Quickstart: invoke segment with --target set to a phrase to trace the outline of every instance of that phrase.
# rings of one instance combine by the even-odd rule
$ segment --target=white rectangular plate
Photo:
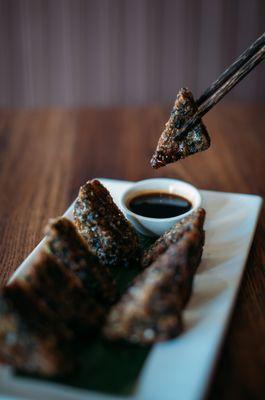
[[[202,191],[203,205],[207,212],[205,228],[206,232],[206,241],[202,261],[195,278],[192,297],[184,313],[185,328],[184,333],[174,340],[153,346],[144,364],[134,393],[130,396],[120,397],[82,390],[58,384],[17,377],[6,367],[0,369],[0,394],[22,398],[35,399],[98,400],[116,399],[139,400],[197,400],[203,398],[208,386],[211,375],[236,297],[255,229],[262,201],[258,196],[207,191]],[[109,189],[118,205],[122,194],[131,184],[131,182],[101,179],[102,183]],[[12,279],[25,271],[40,248],[41,242],[16,271]],[[72,206],[66,211],[65,216],[72,218]]]

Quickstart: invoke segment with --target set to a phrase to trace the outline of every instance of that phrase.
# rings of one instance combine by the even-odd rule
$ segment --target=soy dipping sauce
[[[137,194],[129,201],[128,206],[129,209],[136,214],[147,217],[156,218],[169,218],[181,215],[189,211],[192,207],[191,202],[184,197],[166,192],[146,192]]]

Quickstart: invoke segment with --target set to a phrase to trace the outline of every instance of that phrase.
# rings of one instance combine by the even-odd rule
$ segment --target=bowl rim
[[[151,179],[146,179],[134,182],[129,188],[125,190],[120,200],[122,209],[127,213],[133,217],[139,219],[139,218],[143,220],[156,222],[158,223],[176,221],[184,218],[189,215],[201,206],[202,200],[201,194],[199,190],[193,185],[185,181],[177,179],[171,178],[149,178]],[[128,194],[131,190],[133,192],[134,188],[139,184],[149,183],[153,183],[157,182],[159,185],[159,181],[170,184],[183,184],[190,188],[197,196],[198,200],[198,204],[194,206],[187,212],[173,217],[165,218],[156,218],[143,216],[139,214],[135,213],[128,208],[125,201]],[[148,189],[145,190],[148,191]],[[137,192],[137,190],[134,191]]]

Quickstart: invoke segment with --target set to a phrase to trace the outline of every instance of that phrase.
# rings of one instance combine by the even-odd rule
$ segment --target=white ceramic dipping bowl
[[[123,211],[136,230],[142,234],[149,236],[159,236],[174,225],[178,221],[190,214],[201,205],[201,196],[199,190],[190,184],[180,180],[161,178],[157,178],[155,179],[148,179],[136,182],[127,190],[126,190],[121,199],[121,206]],[[129,201],[138,194],[143,194],[154,191],[157,192],[161,191],[181,196],[189,200],[192,205],[191,209],[187,212],[178,216],[167,218],[152,218],[139,215],[131,211],[128,207]]]

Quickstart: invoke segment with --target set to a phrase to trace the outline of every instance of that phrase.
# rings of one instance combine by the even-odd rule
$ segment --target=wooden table
[[[259,194],[265,197],[265,171],[264,167],[265,131],[265,105],[220,104],[204,119],[213,139],[210,150],[157,171],[151,169],[148,162],[159,134],[168,116],[169,107],[158,107],[97,110],[97,109],[22,111],[1,110],[0,116],[0,284],[4,284],[12,273],[43,236],[43,228],[49,218],[61,214],[76,196],[79,186],[91,177],[104,177],[134,180],[160,176],[184,179],[203,189]],[[265,277],[264,273],[265,255],[264,233],[265,223],[263,211],[256,233],[236,306],[209,393],[209,399],[262,399],[265,392]]]

